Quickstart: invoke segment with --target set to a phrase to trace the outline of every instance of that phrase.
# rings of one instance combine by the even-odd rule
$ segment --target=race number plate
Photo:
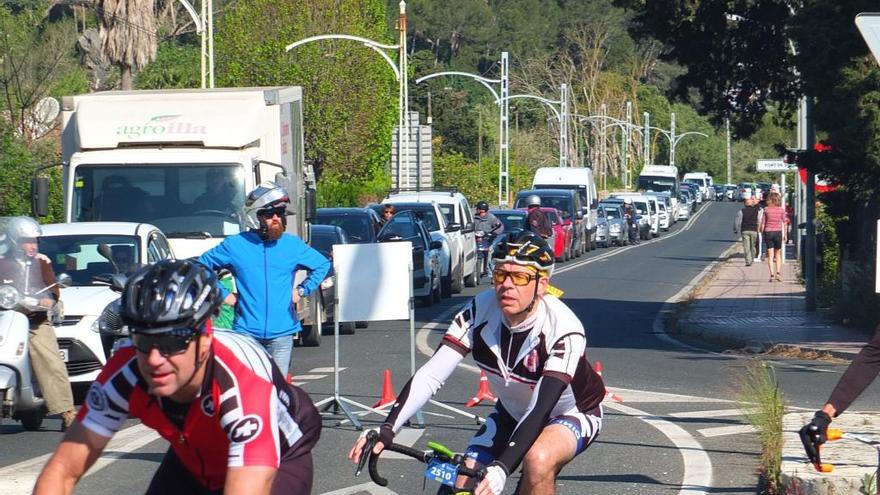
[[[427,467],[424,474],[425,478],[441,483],[448,486],[454,486],[457,476],[458,469],[454,464],[442,462],[436,460],[432,460]]]
[[[61,358],[63,362],[67,363],[69,359],[69,353],[68,349],[59,349],[59,353]]]

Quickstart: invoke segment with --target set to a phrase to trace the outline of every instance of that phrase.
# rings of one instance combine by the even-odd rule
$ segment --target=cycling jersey
[[[255,231],[249,231],[225,238],[222,243],[203,254],[198,261],[213,269],[228,268],[235,277],[239,296],[237,300],[234,327],[236,331],[249,334],[258,339],[272,339],[301,332],[301,325],[292,301],[295,271],[302,269],[310,271],[309,276],[300,284],[306,297],[312,293],[326,277],[330,264],[326,258],[297,237],[286,233],[274,241],[263,241]],[[226,288],[220,288],[224,298],[227,294]]]
[[[297,387],[289,385],[263,349],[249,337],[230,332],[215,331],[210,356],[205,364],[206,372],[199,396],[179,415],[163,413],[164,400],[148,394],[147,383],[138,369],[134,347],[124,347],[113,355],[89,390],[85,405],[79,410],[78,419],[88,430],[105,437],[110,437],[121,428],[128,417],[138,418],[170,442],[174,454],[190,473],[203,485],[212,490],[222,489],[228,467],[267,466],[277,468],[302,456],[308,456],[320,435],[321,424],[319,416],[308,395]]]
[[[516,421],[517,426],[506,450],[498,459],[509,473],[517,466],[547,423],[546,418],[560,418],[577,414],[601,418],[599,406],[605,395],[605,386],[586,359],[586,340],[584,328],[576,315],[556,297],[545,295],[540,299],[535,315],[515,327],[507,327],[493,290],[488,290],[474,297],[455,317],[436,353],[413,377],[401,392],[383,427],[397,431],[439,388],[466,354],[471,353],[479,368],[485,372],[501,407]],[[596,431],[601,426],[601,422],[593,422]]]

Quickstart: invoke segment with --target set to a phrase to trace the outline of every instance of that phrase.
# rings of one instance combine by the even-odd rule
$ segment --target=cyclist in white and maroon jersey
[[[487,375],[499,400],[493,411],[471,441],[466,453],[469,467],[485,468],[486,476],[475,488],[476,495],[500,495],[508,476],[522,463],[522,475],[518,494],[554,493],[556,474],[595,440],[602,426],[602,401],[605,394],[604,384],[586,359],[586,339],[583,326],[575,314],[561,301],[547,292],[554,265],[554,252],[540,236],[528,230],[507,233],[496,241],[491,254],[494,288],[477,295],[457,314],[434,355],[406,384],[381,427],[374,453],[378,453],[393,440],[395,434],[440,388],[466,354],[471,353],[477,364]],[[358,461],[366,441],[362,436],[348,453],[351,461]],[[461,476],[456,485],[464,489],[474,482]]]
[[[222,302],[215,273],[198,262],[168,260],[141,269],[129,279],[121,297],[121,318],[129,328],[133,346],[121,348],[114,354],[88,392],[84,407],[38,478],[35,494],[69,494],[129,417],[136,418],[171,443],[146,492],[157,495],[184,494],[271,494],[310,493],[313,479],[312,449],[320,437],[321,420],[307,393],[289,384],[262,346],[247,336],[230,332],[212,332],[210,319]]]

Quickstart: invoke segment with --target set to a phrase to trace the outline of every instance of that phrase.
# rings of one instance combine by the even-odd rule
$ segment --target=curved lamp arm
[[[491,87],[489,83],[501,83],[501,80],[490,79],[464,72],[452,71],[444,71],[427,75],[417,79],[414,82],[418,84],[433,78],[443,76],[462,76],[471,78],[486,87],[494,96],[496,103],[500,104],[500,98],[497,92]]]
[[[372,40],[358,36],[349,35],[328,34],[324,35],[320,35],[302,39],[290,44],[285,47],[285,51],[289,51],[297,47],[310,42],[331,39],[340,39],[360,42],[369,48],[377,52],[391,67],[395,74],[397,81],[401,78],[400,70],[390,57],[384,50],[398,50],[400,45],[391,45],[381,44]]]
[[[562,120],[560,112],[556,109],[554,105],[560,104],[560,101],[556,101],[533,95],[525,94],[521,94],[519,95],[512,95],[505,98],[506,100],[519,99],[533,99],[541,102],[548,106],[554,113],[558,120]]]

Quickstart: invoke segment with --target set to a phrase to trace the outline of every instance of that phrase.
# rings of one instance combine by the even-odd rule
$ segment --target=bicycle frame
[[[438,466],[438,477],[442,472],[448,474],[445,478],[454,483],[458,475],[472,477],[478,482],[482,480],[485,475],[485,469],[472,469],[464,465],[465,461],[463,456],[454,454],[451,450],[436,442],[428,442],[429,452],[398,444],[386,445],[383,451],[392,451],[411,457],[429,466]],[[359,476],[365,464],[367,464],[371,480],[378,485],[383,487],[387,486],[388,481],[380,475],[378,468],[379,455],[372,454],[373,449],[378,439],[378,434],[374,431],[369,431],[366,436],[367,441],[357,465],[355,476]],[[452,488],[452,492],[456,495],[462,495],[473,494],[472,490]],[[449,473],[448,468],[454,469],[454,475]],[[441,481],[435,477],[434,481]]]

